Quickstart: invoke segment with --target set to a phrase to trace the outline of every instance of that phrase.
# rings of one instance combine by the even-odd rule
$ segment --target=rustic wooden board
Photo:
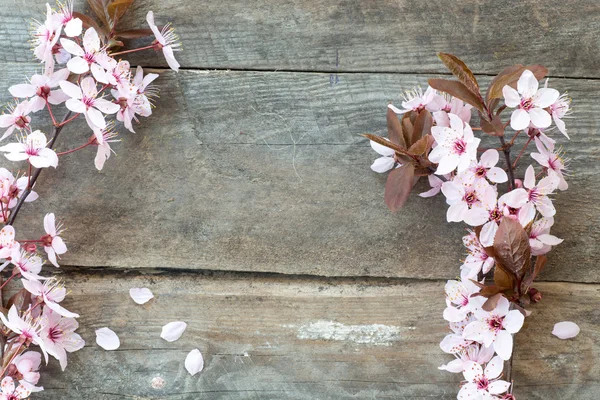
[[[405,210],[394,216],[383,206],[384,177],[368,169],[376,154],[359,134],[369,131],[385,135],[385,104],[397,98],[401,89],[425,82],[425,77],[383,74],[341,74],[339,83],[330,85],[328,74],[310,73],[218,72],[182,71],[179,75],[165,71],[158,82],[163,91],[156,113],[141,125],[137,134],[124,133],[123,142],[115,145],[117,155],[100,174],[92,167],[93,149],[72,154],[56,171],[45,171],[36,188],[44,197],[23,209],[20,233],[38,235],[44,213],[52,211],[65,221],[70,252],[62,259],[66,265],[259,271],[336,276],[385,276],[431,278],[453,278],[464,252],[460,239],[465,231],[462,224],[446,224],[444,199],[423,200],[414,195]],[[557,89],[568,90],[576,100],[577,119],[569,120],[573,139],[565,145],[571,159],[571,189],[556,196],[558,211],[555,233],[567,241],[551,254],[552,259],[543,279],[600,282],[600,270],[593,259],[600,236],[600,183],[596,178],[600,158],[599,117],[592,107],[600,82],[584,80],[554,80]],[[62,151],[87,141],[88,130],[85,124],[65,130],[57,146]],[[2,86],[20,81],[25,69],[3,71]],[[416,191],[426,190],[424,182]]]
[[[461,377],[437,370],[437,366],[452,359],[440,351],[437,345],[447,330],[441,316],[443,308],[443,283],[408,280],[297,278],[260,276],[249,274],[185,274],[141,277],[123,273],[79,273],[71,270],[63,276],[72,291],[65,304],[82,314],[80,331],[87,343],[84,349],[70,355],[68,368],[63,374],[53,360],[41,382],[47,390],[38,398],[51,399],[76,398],[84,399],[149,398],[193,399],[367,399],[371,398],[410,399],[454,399]],[[517,399],[535,399],[592,400],[600,394],[597,380],[600,336],[596,328],[600,320],[597,310],[598,285],[541,284],[544,301],[536,307],[522,332],[516,336],[516,354],[513,365]],[[95,344],[94,330],[105,326],[112,328],[122,340],[119,351],[104,351]],[[561,341],[550,335],[553,324],[564,319],[576,321],[583,329],[575,340]],[[200,348],[205,358],[205,370],[195,377],[189,376],[182,365],[186,355],[193,348]],[[179,341],[168,343],[159,337],[162,325],[175,320],[185,320],[189,326]],[[129,287],[149,287],[156,297],[144,306],[136,305],[128,296]],[[160,391],[151,387],[154,377],[161,377],[167,383]]]
[[[189,68],[219,68],[276,70],[333,71],[443,72],[444,68],[434,55],[440,50],[461,55],[478,73],[496,74],[501,69],[514,63],[541,63],[547,65],[555,76],[584,77],[599,77],[597,62],[600,44],[597,38],[600,31],[600,3],[594,0],[550,1],[533,0],[510,2],[461,0],[457,1],[432,0],[425,2],[406,0],[367,1],[357,0],[256,0],[250,7],[247,1],[204,0],[199,8],[197,3],[188,1],[137,0],[133,10],[123,23],[126,28],[145,26],[145,13],[151,9],[155,11],[158,23],[174,22],[186,50],[178,55],[182,65]],[[31,0],[24,2],[0,0],[0,62],[32,60],[27,41],[31,18],[43,19],[45,0]],[[146,65],[165,66],[163,59],[142,55],[136,60]],[[78,0],[75,9],[84,9],[85,1]]]

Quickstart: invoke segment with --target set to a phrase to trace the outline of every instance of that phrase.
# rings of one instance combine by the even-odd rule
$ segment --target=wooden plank
[[[80,332],[87,343],[84,349],[70,355],[68,368],[63,374],[54,360],[42,375],[43,399],[190,398],[217,399],[367,399],[371,398],[410,399],[455,399],[461,376],[438,371],[437,366],[452,359],[439,350],[438,344],[447,329],[441,315],[443,308],[443,282],[366,280],[352,279],[299,279],[287,277],[254,276],[250,274],[186,274],[174,276],[137,276],[121,273],[77,273],[73,269],[63,276],[72,291],[65,304],[82,314]],[[538,285],[545,297],[516,338],[513,376],[516,385],[515,394],[520,399],[592,400],[600,394],[598,382],[600,351],[599,317],[597,303],[600,286],[556,283]],[[105,326],[112,328],[121,338],[121,349],[111,352],[102,350],[95,343],[94,330]],[[562,341],[551,335],[553,324],[563,320],[576,321],[583,328],[577,339]],[[185,355],[193,348],[199,348],[205,356],[205,370],[195,377],[189,376],[182,365]],[[168,343],[159,338],[162,325],[174,320],[184,320],[189,326],[179,341]],[[157,297],[144,306],[135,305],[128,295],[129,287],[149,287]],[[158,390],[151,386],[154,377],[164,378],[166,385]]]
[[[599,77],[597,64],[600,3],[594,0],[552,1],[532,0],[513,2],[459,0],[450,2],[441,0],[422,2],[390,0],[371,1],[353,0],[316,1],[288,0],[256,0],[250,7],[246,1],[228,1],[226,7],[218,0],[204,0],[200,9],[194,1],[138,0],[123,25],[128,28],[145,26],[145,13],[153,9],[159,23],[173,22],[181,38],[185,51],[178,54],[182,66],[190,68],[217,68],[319,71],[380,71],[409,73],[431,71],[446,72],[436,56],[437,51],[453,52],[466,60],[477,73],[495,74],[513,63],[541,63],[549,67],[554,76]],[[27,61],[32,59],[27,38],[31,18],[43,19],[45,0],[32,0],[25,2],[1,0],[0,5],[0,61]],[[161,57],[150,57],[146,54],[133,59],[146,65],[166,66]],[[76,9],[84,9],[85,1],[76,1]]]
[[[122,142],[113,146],[119,155],[110,159],[100,174],[93,168],[93,149],[69,155],[56,171],[45,171],[37,187],[43,198],[24,207],[21,223],[23,235],[38,235],[44,213],[53,211],[66,222],[70,252],[62,259],[66,265],[103,266],[130,268],[182,268],[255,271],[336,276],[385,276],[431,278],[453,278],[464,252],[460,238],[464,232],[463,225],[445,223],[446,206],[441,196],[430,201],[413,196],[405,210],[393,216],[383,205],[384,177],[369,170],[369,165],[377,156],[359,134],[368,131],[385,135],[385,106],[400,90],[425,81],[424,77],[381,74],[340,74],[340,83],[331,87],[327,74],[306,73],[210,72],[185,71],[178,74],[163,72],[159,84],[163,92],[154,116],[143,121],[137,134],[124,133]],[[543,279],[567,281],[600,281],[600,270],[593,259],[600,236],[600,182],[596,179],[600,159],[599,118],[593,106],[600,82],[584,80],[555,80],[552,84],[561,90],[568,90],[576,100],[576,118],[568,121],[573,140],[564,144],[571,161],[570,190],[555,196],[559,212],[554,233],[566,240],[552,255]],[[67,150],[87,140],[89,128],[84,124],[66,129],[58,143],[58,150]],[[28,64],[27,69],[7,69],[0,80],[2,88],[20,81],[23,73],[35,68]],[[417,188],[417,192],[427,189],[424,183]]]

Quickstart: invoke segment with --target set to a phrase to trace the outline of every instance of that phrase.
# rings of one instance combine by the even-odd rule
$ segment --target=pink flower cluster
[[[499,165],[501,152],[511,147],[480,149],[481,139],[475,136],[471,123],[471,106],[430,87],[424,93],[419,89],[408,92],[400,108],[388,106],[397,114],[429,112],[434,122],[430,132],[435,142],[428,156],[433,174],[428,175],[431,189],[419,195],[427,198],[442,193],[448,206],[446,215],[448,222],[463,222],[471,228],[463,240],[468,254],[461,267],[459,280],[449,280],[446,285],[446,308],[442,316],[449,322],[451,332],[442,340],[440,347],[444,352],[454,355],[457,359],[439,368],[450,372],[462,373],[465,377],[457,399],[515,399],[509,391],[512,383],[502,380],[503,362],[512,357],[513,335],[522,328],[527,311],[515,305],[519,300],[500,296],[491,309],[483,306],[489,299],[481,293],[485,283],[484,276],[494,268],[496,262],[488,250],[493,245],[502,220],[506,218],[518,221],[528,234],[532,256],[542,256],[563,241],[550,233],[556,211],[552,199],[554,192],[569,188],[565,179],[567,161],[555,145],[555,140],[548,136],[553,121],[557,129],[568,138],[563,118],[569,114],[570,99],[545,85],[542,89],[532,71],[525,69],[516,83],[516,89],[506,84],[502,91],[506,108],[513,110],[508,124],[516,131],[513,141],[521,133],[526,133],[528,140],[515,162],[507,156],[505,169]],[[371,145],[381,156],[371,167],[374,171],[382,173],[402,165],[393,147],[371,141]],[[523,179],[510,181],[509,176],[530,143],[535,143],[537,152],[529,153],[533,163],[525,168]],[[508,186],[504,195],[498,192]]]
[[[61,280],[43,275],[44,255],[54,267],[59,267],[59,258],[68,251],[63,236],[64,230],[52,212],[45,215],[43,222],[44,234],[36,239],[19,239],[14,226],[15,220],[23,204],[38,199],[38,194],[32,189],[42,169],[50,167],[57,168],[61,157],[89,146],[96,147],[95,167],[101,171],[112,150],[109,144],[116,141],[115,127],[120,121],[128,131],[134,132],[133,122],[152,114],[153,100],[159,92],[152,84],[159,74],[145,74],[141,67],[131,68],[129,62],[115,58],[120,54],[147,49],[161,50],[174,71],[180,68],[172,52],[179,49],[178,39],[170,25],[160,31],[155,25],[153,13],[149,11],[147,19],[155,38],[150,46],[116,53],[110,46],[111,38],[86,25],[73,11],[72,2],[68,1],[54,10],[47,3],[45,20],[35,26],[33,31],[34,55],[44,67],[27,82],[13,85],[9,89],[11,95],[20,100],[5,114],[0,116],[0,127],[4,129],[0,141],[14,137],[16,141],[0,146],[0,150],[8,160],[25,163],[27,174],[17,174],[0,167],[0,219],[5,225],[0,231],[0,271],[11,268],[11,275],[0,287],[0,291],[10,282],[20,282],[22,288],[9,301],[12,305],[5,314],[0,313],[2,324],[4,368],[0,374],[1,384],[0,398],[20,399],[27,398],[31,392],[43,390],[38,384],[42,357],[47,364],[50,355],[58,360],[63,370],[67,367],[67,354],[82,348],[86,342],[76,333],[79,315],[66,309],[62,304],[68,292]],[[90,132],[81,146],[59,153],[53,148],[58,135],[63,127],[80,117],[84,117]],[[34,130],[34,115],[46,110],[53,122],[52,133],[48,135],[40,130]],[[66,115],[60,122],[54,117],[59,106],[66,107]],[[39,352],[32,350],[37,345]]]

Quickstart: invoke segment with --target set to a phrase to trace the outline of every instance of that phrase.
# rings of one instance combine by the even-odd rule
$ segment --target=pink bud
[[[515,179],[515,184],[516,188],[521,188],[523,187],[523,183],[521,179]]]

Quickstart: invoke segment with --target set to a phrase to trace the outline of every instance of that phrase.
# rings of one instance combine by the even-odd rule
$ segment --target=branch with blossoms
[[[139,122],[138,117],[150,117],[158,90],[152,85],[158,74],[145,74],[141,67],[132,70],[128,61],[116,59],[118,55],[145,50],[155,50],[163,53],[170,67],[177,71],[179,65],[174,57],[174,50],[180,50],[178,39],[170,25],[160,29],[155,25],[152,10],[146,15],[149,28],[117,31],[117,23],[134,1],[88,0],[100,23],[89,16],[74,12],[72,2],[59,3],[56,10],[46,4],[46,20],[36,24],[33,32],[34,56],[41,64],[40,72],[32,76],[28,82],[11,86],[8,90],[17,101],[0,118],[0,127],[5,129],[0,140],[17,139],[0,147],[8,160],[23,163],[16,173],[0,167],[0,221],[5,225],[0,231],[0,271],[10,269],[10,275],[0,286],[0,292],[11,282],[19,282],[23,287],[0,307],[1,398],[25,399],[33,392],[44,390],[38,384],[42,359],[47,363],[50,355],[58,360],[63,371],[67,365],[67,353],[81,349],[86,342],[76,333],[79,315],[66,309],[60,303],[66,298],[67,290],[60,279],[42,274],[44,254],[54,267],[59,268],[59,258],[68,251],[62,236],[64,229],[53,213],[46,214],[43,221],[44,234],[37,238],[20,238],[15,228],[19,213],[26,203],[39,199],[34,187],[42,172],[50,167],[57,168],[69,154],[95,147],[94,167],[101,170],[113,151],[111,145],[118,142],[116,128],[121,123],[128,130],[134,133],[134,122]],[[153,34],[154,40],[146,46],[124,50],[122,39],[142,38]],[[33,116],[46,111],[52,122],[51,131],[36,129]],[[84,118],[90,132],[82,136],[77,131],[66,133],[73,122]],[[54,148],[62,131],[62,137],[71,149],[58,153]]]
[[[468,254],[460,269],[460,280],[448,280],[445,289],[447,306],[443,314],[451,331],[441,342],[440,348],[456,358],[439,369],[465,375],[457,399],[514,399],[509,375],[503,379],[504,364],[513,353],[513,335],[519,332],[530,313],[526,307],[541,300],[541,293],[532,285],[546,264],[546,253],[563,241],[550,233],[556,211],[551,197],[556,190],[565,191],[568,187],[565,177],[567,161],[549,134],[553,124],[568,139],[564,118],[570,113],[570,100],[566,95],[539,83],[547,74],[547,69],[539,65],[508,67],[493,78],[484,96],[474,75],[464,62],[450,54],[440,53],[439,57],[458,80],[430,79],[428,88],[424,93],[418,88],[406,93],[401,109],[390,104],[387,113],[388,138],[367,134],[373,149],[382,156],[371,165],[373,171],[383,173],[390,171],[385,189],[385,202],[394,213],[405,204],[416,182],[426,176],[432,189],[418,195],[427,199],[442,192],[449,207],[446,214],[448,222],[464,222],[469,226],[468,234],[462,238]],[[480,148],[481,136],[498,137],[498,147],[487,149]],[[518,167],[532,146],[536,149],[528,154],[536,165],[528,165],[522,177],[518,175]],[[560,337],[567,336],[572,323],[561,323],[553,333]],[[473,109],[478,113],[479,127],[471,127]],[[523,146],[514,151],[519,135],[527,138]],[[508,118],[504,112],[513,110]]]

